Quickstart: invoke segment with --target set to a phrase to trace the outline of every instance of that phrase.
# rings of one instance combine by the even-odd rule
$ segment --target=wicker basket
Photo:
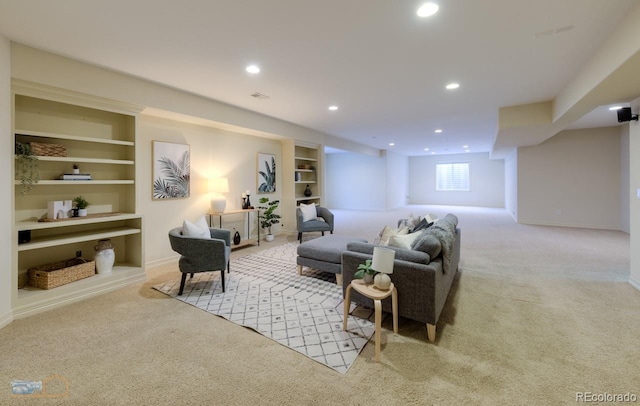
[[[68,260],[44,265],[34,268],[28,269],[28,282],[30,286],[43,289],[51,289],[57,287],[85,278],[95,275],[95,261],[87,261],[81,258],[75,258]]]
[[[33,155],[42,156],[46,156],[67,157],[67,152],[66,147],[63,145],[44,143],[31,142],[30,145]]]

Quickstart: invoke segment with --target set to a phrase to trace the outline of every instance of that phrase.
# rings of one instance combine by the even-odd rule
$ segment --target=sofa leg
[[[434,342],[436,337],[436,325],[431,324],[427,323],[426,325],[427,329],[428,339],[430,342]]]
[[[297,265],[297,269],[298,275],[302,275],[302,265]]]
[[[342,286],[343,284],[343,279],[341,274],[337,274],[336,272],[336,282],[337,286]]]
[[[298,234],[298,240],[301,244],[302,240],[302,234],[300,231]]]

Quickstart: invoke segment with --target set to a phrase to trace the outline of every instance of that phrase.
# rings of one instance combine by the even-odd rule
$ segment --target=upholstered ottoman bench
[[[298,274],[302,275],[302,267],[306,266],[321,271],[335,273],[337,285],[342,285],[341,257],[343,250],[345,252],[348,242],[362,242],[367,243],[367,239],[335,235],[328,235],[300,243],[297,249],[297,266]]]

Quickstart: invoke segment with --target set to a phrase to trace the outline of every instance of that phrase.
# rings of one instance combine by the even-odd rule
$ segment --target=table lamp
[[[389,276],[393,271],[395,255],[395,251],[388,248],[378,247],[374,247],[373,253],[373,257],[371,265],[371,269],[377,272],[374,278],[374,286],[381,290],[387,290],[390,288],[391,280]]]
[[[226,199],[223,195],[223,193],[228,193],[229,191],[228,178],[214,178],[209,181],[209,189],[213,194],[211,200],[211,207],[212,211],[216,213],[221,213],[225,211],[226,205]]]

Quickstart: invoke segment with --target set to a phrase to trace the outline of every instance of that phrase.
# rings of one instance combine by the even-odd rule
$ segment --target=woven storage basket
[[[31,142],[30,145],[33,154],[39,156],[49,156],[66,157],[67,155],[66,147],[63,145],[44,143]]]
[[[74,258],[69,260],[52,263],[44,265],[34,268],[28,269],[28,281],[29,285],[35,287],[43,289],[49,289],[57,287],[85,278],[95,275],[95,261],[86,261],[81,258]]]

